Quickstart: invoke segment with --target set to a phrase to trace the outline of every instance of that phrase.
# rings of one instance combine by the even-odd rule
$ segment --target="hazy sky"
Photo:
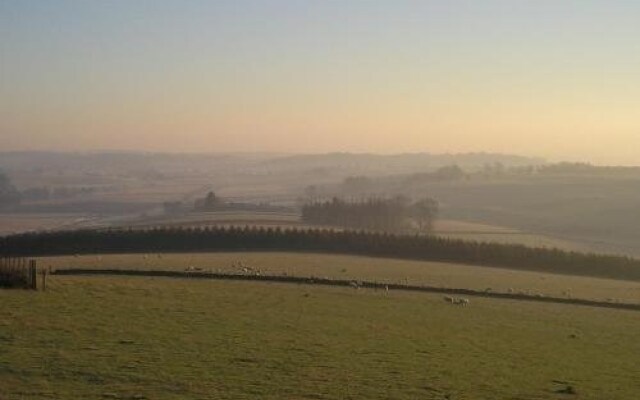
[[[640,0],[436,1],[237,1],[0,1],[0,150],[37,149],[75,150],[94,149],[132,149],[168,151],[405,152],[450,152],[491,151],[613,163],[640,164]]]

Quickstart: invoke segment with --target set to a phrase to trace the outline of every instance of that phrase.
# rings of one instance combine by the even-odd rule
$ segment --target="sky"
[[[186,0],[90,1],[0,0],[0,150],[135,150],[177,152],[267,151],[312,153],[338,151],[385,153],[500,152],[597,163],[640,165],[640,0],[562,0],[321,1],[204,1]]]

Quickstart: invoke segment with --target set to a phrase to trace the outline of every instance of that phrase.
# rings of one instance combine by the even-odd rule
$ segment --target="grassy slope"
[[[588,247],[593,251],[638,256],[640,251],[636,238],[640,232],[639,225],[633,215],[640,198],[640,194],[637,176],[557,175],[499,179],[484,182],[477,180],[461,182],[430,182],[412,190],[413,195],[432,196],[443,204],[443,217],[518,228],[525,231],[544,232],[554,236],[577,242]]]
[[[38,262],[41,266],[57,268],[106,268],[183,270],[190,266],[235,273],[241,272],[240,268],[232,268],[232,264],[242,263],[253,268],[259,268],[263,274],[277,275],[283,273],[299,276],[314,276],[341,279],[359,279],[385,282],[418,284],[456,288],[467,288],[479,290],[490,288],[494,291],[506,292],[510,289],[534,294],[539,293],[556,297],[569,296],[597,300],[616,299],[626,302],[640,302],[640,282],[571,276],[444,263],[387,259],[356,256],[319,254],[260,252],[249,253],[195,253],[152,255],[133,254],[68,257],[47,257]]]
[[[538,234],[507,227],[469,222],[457,220],[441,219],[436,221],[434,228],[434,233],[440,236],[456,239],[469,240],[484,242],[512,244],[520,244],[532,247],[538,247],[557,248],[571,251],[588,252],[596,250],[589,243],[581,242],[574,240],[567,240],[558,238],[550,235]]]
[[[568,398],[555,392],[564,387],[553,380],[565,381],[574,386],[580,399],[635,399],[639,390],[637,361],[640,345],[636,338],[640,325],[638,313],[571,306],[476,299],[466,309],[445,304],[440,296],[332,288],[276,284],[186,281],[178,279],[53,277],[49,292],[0,291],[0,399],[64,399],[137,398],[170,399],[348,399],[443,399],[448,394],[453,399],[547,399]]]

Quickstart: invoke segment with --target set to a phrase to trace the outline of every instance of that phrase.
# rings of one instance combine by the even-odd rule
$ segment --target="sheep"
[[[462,306],[466,306],[470,303],[469,299],[465,298],[461,298],[448,296],[444,296],[444,300],[449,303]]]
[[[458,298],[456,304],[463,306],[465,306],[469,305],[470,302],[469,299],[465,298]]]
[[[349,283],[350,287],[354,288],[355,289],[359,289],[359,285],[357,281],[350,281]]]

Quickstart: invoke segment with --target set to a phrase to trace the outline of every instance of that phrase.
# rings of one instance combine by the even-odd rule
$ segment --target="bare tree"
[[[424,198],[414,203],[411,207],[411,215],[417,226],[419,232],[426,233],[431,232],[433,228],[433,223],[438,215],[439,205],[437,201],[431,198]]]

